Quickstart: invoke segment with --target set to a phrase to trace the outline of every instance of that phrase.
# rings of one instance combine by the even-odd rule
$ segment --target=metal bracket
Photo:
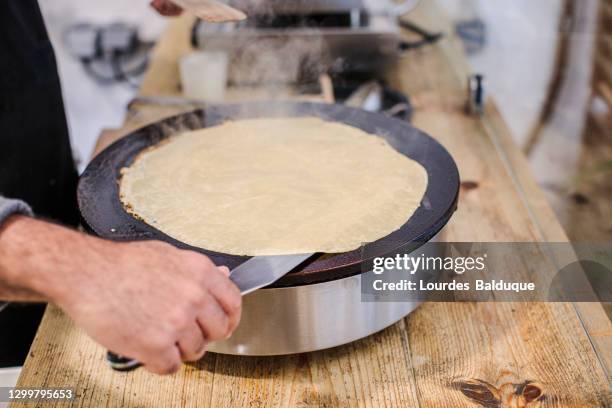
[[[483,82],[484,76],[481,74],[473,74],[468,77],[467,90],[466,113],[472,115],[482,115],[484,111],[484,87]]]

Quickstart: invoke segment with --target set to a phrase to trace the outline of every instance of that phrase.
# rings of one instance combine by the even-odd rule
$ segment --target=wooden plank
[[[606,58],[606,56],[602,54],[598,54],[595,58],[595,62],[594,66],[595,70],[595,76],[598,81],[602,81],[609,84],[612,84],[612,58]]]
[[[608,0],[600,0],[599,5],[599,16],[600,24],[598,32],[601,33],[605,33],[609,34],[612,30],[610,28],[610,24],[612,21],[612,1]]]
[[[565,242],[569,240],[567,234],[558,221],[542,189],[538,186],[529,169],[529,165],[524,155],[514,147],[510,132],[494,104],[488,104],[487,109],[488,117],[492,119],[489,123],[490,134],[492,138],[497,137],[501,146],[501,152],[506,155],[518,185],[518,189],[522,191],[524,199],[538,229],[541,241],[552,242]],[[612,366],[612,322],[601,304],[580,302],[572,304],[579,319],[584,326],[604,370],[607,374],[608,382],[611,382]],[[612,215],[609,193],[604,188],[602,194],[595,200],[602,211],[601,216],[590,214],[582,217],[574,222],[574,228],[570,223],[570,233],[572,241],[601,243],[609,241],[609,230],[607,236],[603,234],[593,234],[593,231],[601,231],[601,222],[596,226],[592,224],[594,220],[608,219],[607,214]],[[579,224],[584,229],[587,222],[592,223],[589,238],[575,234],[575,225]],[[596,150],[602,155],[612,158],[612,151],[608,148],[603,150],[600,145]],[[588,159],[582,162],[591,164],[596,162]],[[590,150],[587,144],[585,148],[585,153]],[[567,263],[573,261],[568,258]]]
[[[104,351],[84,334],[57,307],[49,306],[20,380],[20,385],[55,387],[74,387],[77,391],[78,397],[71,406],[198,407],[241,406],[350,406],[367,400],[374,406],[398,405],[403,406],[416,406],[416,391],[412,382],[410,356],[405,340],[405,331],[401,323],[387,330],[347,346],[319,352],[286,357],[262,358],[228,356],[209,354],[197,364],[185,366],[178,375],[167,377],[151,375],[142,370],[127,374],[112,372],[104,363]],[[41,403],[25,405],[33,407],[47,406]]]
[[[193,49],[191,45],[191,30],[195,21],[195,17],[186,13],[183,15],[173,19],[165,33],[156,45],[153,51],[152,61],[143,80],[139,93],[143,96],[176,95],[180,93],[180,78],[178,62],[182,56],[186,55]]]
[[[470,69],[463,63],[453,63],[457,59],[465,60],[459,53],[450,49],[445,52],[445,61],[440,61],[437,57],[420,59],[428,66],[422,66],[412,63],[406,63],[399,67],[395,74],[395,83],[410,93],[421,109],[425,106],[437,105],[441,110],[427,119],[420,112],[415,117],[415,124],[436,137],[444,144],[455,157],[469,157],[466,147],[473,151],[472,156],[480,159],[471,165],[459,159],[461,179],[473,182],[478,186],[486,185],[490,189],[474,200],[490,201],[496,196],[501,196],[500,186],[512,186],[514,195],[522,201],[528,217],[518,221],[517,214],[506,220],[498,218],[498,224],[505,226],[516,224],[531,227],[524,230],[534,235],[530,238],[520,235],[520,240],[533,241],[566,242],[568,239],[547,200],[531,174],[528,162],[514,144],[507,126],[492,102],[488,103],[485,117],[474,126],[481,128],[486,136],[484,140],[489,146],[481,150],[476,150],[473,142],[480,139],[475,129],[468,127],[458,128],[449,124],[459,124],[461,120],[439,120],[443,116],[448,119],[449,115],[460,115],[464,105],[461,91]],[[600,366],[603,381],[609,383],[612,370],[612,324],[599,303],[579,303],[574,305],[568,304],[561,306],[574,315],[577,322],[586,328],[583,347],[592,344],[595,366]],[[499,166],[505,167],[506,177],[510,179],[503,184],[497,179],[495,187],[482,182],[471,167],[482,167],[482,158],[488,159],[481,154],[494,156]],[[487,234],[479,222],[478,234],[469,230],[469,222],[477,222],[461,213],[461,199],[460,208],[453,221],[463,219],[467,223],[459,230],[464,233],[470,231],[468,237],[460,236],[458,240],[498,240],[497,231]],[[423,13],[419,21],[448,33],[449,27],[444,18],[431,19],[431,14]],[[488,209],[480,209],[481,214],[494,214],[496,206],[515,208],[506,202],[495,203]],[[456,89],[455,93],[431,92],[432,87],[439,89]],[[440,77],[458,79],[454,85],[439,79]],[[499,177],[487,173],[485,178],[491,181]],[[468,144],[465,140],[465,133],[474,139]],[[559,308],[560,303],[541,307]],[[412,77],[417,77],[419,81],[408,81]],[[469,194],[475,196],[473,189]],[[491,168],[497,167],[491,162]]]
[[[602,99],[608,106],[608,109],[612,110],[612,83],[599,82],[595,84],[595,88]]]
[[[421,374],[416,372],[418,386],[425,388],[420,394],[433,396],[443,394],[451,378],[464,378],[464,384],[477,380],[483,380],[511,395],[511,390],[506,383],[521,384],[527,380],[556,385],[543,391],[549,397],[568,406],[597,406],[605,401],[608,378],[592,345],[593,337],[584,331],[583,322],[572,304],[531,304],[527,303],[501,304],[478,303],[467,314],[459,311],[468,306],[458,304],[426,305],[408,317],[411,350],[423,350],[422,355],[431,356],[431,366]],[[463,190],[458,210],[443,239],[453,241],[543,241],[540,229],[534,222],[513,185],[514,181],[498,158],[489,138],[483,132],[478,120],[460,119],[463,103],[458,99],[454,110],[450,105],[451,96],[446,96],[444,108],[425,117],[421,111],[415,118],[415,124],[437,137],[455,157],[467,157],[468,149],[477,160],[458,160],[462,179],[478,187]],[[583,309],[594,331],[601,331],[598,341],[600,351],[609,353],[610,336],[609,323],[599,304],[588,304]],[[565,241],[563,232],[543,197],[535,197],[531,207],[539,207],[545,214],[542,218],[547,233],[555,235],[552,241]],[[581,369],[560,361],[555,362],[556,370],[551,369],[550,355],[544,357],[540,353],[555,353],[562,349],[570,355],[588,355],[590,361]],[[467,348],[476,355],[478,349],[484,352],[469,367],[458,366],[436,370],[441,361],[456,361],[458,351]],[[537,341],[521,332],[521,327],[539,327]],[[573,395],[581,392],[581,386],[588,386],[594,394],[584,399]],[[437,340],[430,336],[416,337],[417,332],[444,334]],[[579,387],[572,383],[574,375],[583,379]],[[439,382],[434,382],[432,375],[437,373]],[[503,316],[517,320],[504,322]],[[540,364],[547,366],[549,371],[542,371]],[[598,374],[591,377],[592,370]],[[596,384],[590,381],[597,377]]]
[[[283,406],[454,406],[548,406],[581,407],[610,406],[609,379],[574,305],[566,303],[430,303],[424,305],[403,321],[386,330],[355,343],[325,351],[285,357],[253,358],[209,355],[197,364],[184,367],[177,375],[158,378],[143,371],[127,374],[112,373],[103,362],[104,351],[73,325],[63,313],[53,306],[48,309],[19,381],[19,386],[74,386],[80,396],[71,406]],[[564,233],[534,181],[524,159],[501,130],[501,119],[487,109],[487,123],[463,113],[463,81],[468,69],[455,61],[460,55],[451,36],[438,45],[413,52],[391,76],[391,81],[411,94],[417,106],[414,122],[442,142],[457,160],[463,181],[472,181],[461,192],[458,211],[445,231],[443,239],[451,241],[506,241],[567,240]],[[146,91],[164,93],[177,86],[171,79],[171,58],[157,55],[161,60],[159,69],[154,60]],[[429,2],[422,2],[418,20],[435,27],[436,21],[443,21]],[[595,321],[602,315],[588,310]]]
[[[596,48],[597,46],[596,54],[604,54],[608,60],[608,65],[612,57],[612,29],[608,29],[610,31],[598,34],[596,38]]]

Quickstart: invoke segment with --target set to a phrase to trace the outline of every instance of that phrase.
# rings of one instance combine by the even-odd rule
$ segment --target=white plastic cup
[[[227,84],[229,59],[227,53],[218,51],[199,51],[187,55],[180,60],[180,73],[182,90],[185,97],[211,102],[218,102],[224,99]]]

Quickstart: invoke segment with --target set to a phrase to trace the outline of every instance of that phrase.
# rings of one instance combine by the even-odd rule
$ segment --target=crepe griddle
[[[268,102],[212,106],[165,119],[137,130],[109,146],[94,158],[81,176],[78,187],[78,204],[85,227],[100,237],[117,241],[152,240],[162,240],[180,248],[195,250],[208,256],[218,265],[226,265],[231,269],[250,258],[216,252],[201,248],[192,247],[169,236],[128,213],[119,197],[119,182],[122,168],[130,166],[139,153],[173,135],[186,131],[218,125],[229,120],[272,117],[294,117],[315,116],[329,121],[342,122],[383,138],[399,152],[418,162],[426,169],[428,176],[428,186],[420,206],[401,228],[371,244],[371,248],[384,248],[389,251],[389,242],[397,248],[407,244],[422,244],[430,240],[447,222],[456,208],[459,186],[459,177],[457,167],[449,153],[434,139],[405,122],[382,115],[351,108],[341,105],[298,102]],[[323,254],[298,267],[275,283],[273,287],[296,286],[323,282],[342,278],[361,273],[362,248],[350,252],[337,254]],[[366,250],[370,258],[385,255]]]

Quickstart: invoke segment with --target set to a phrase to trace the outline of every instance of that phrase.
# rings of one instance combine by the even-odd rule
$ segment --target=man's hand
[[[234,331],[240,318],[241,298],[238,289],[229,281],[227,269],[218,268],[206,257],[195,252],[180,250],[162,242],[138,242],[122,244],[100,245],[95,262],[89,264],[87,273],[66,276],[64,283],[67,290],[60,290],[56,301],[90,336],[109,349],[140,361],[152,372],[163,374],[175,372],[180,366],[181,361],[198,361],[204,354],[207,342],[225,339]]]
[[[164,16],[176,16],[180,15],[183,11],[181,7],[169,0],[153,0],[150,4],[154,9],[158,11],[158,13]]]
[[[12,216],[0,230],[0,298],[10,293],[22,293],[21,298],[53,301],[95,340],[112,351],[139,360],[150,372],[166,374],[178,371],[181,361],[194,361],[203,357],[207,342],[228,338],[240,320],[241,297],[237,288],[228,278],[229,270],[224,267],[218,268],[206,257],[198,253],[177,249],[171,245],[155,241],[124,243],[106,241],[24,216]]]

